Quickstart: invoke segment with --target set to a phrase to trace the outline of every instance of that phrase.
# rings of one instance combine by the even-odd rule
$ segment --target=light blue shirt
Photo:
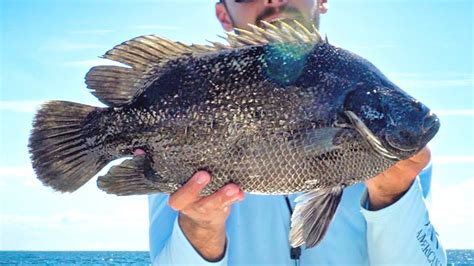
[[[363,182],[345,188],[339,207],[325,237],[316,247],[309,249],[302,249],[299,265],[446,265],[446,254],[430,221],[425,200],[430,195],[431,165],[422,171],[410,188],[397,202],[379,211],[370,211],[363,207],[367,205],[367,191]],[[177,221],[177,213],[168,206],[168,195],[162,194],[149,195],[150,229],[150,253],[153,265],[297,265],[295,260],[290,259],[290,249],[288,238],[290,227],[290,213],[284,196],[270,196],[246,194],[244,201],[234,204],[227,222],[227,245],[224,258],[217,262],[208,262],[195,250],[181,230]],[[294,208],[293,200],[299,195],[289,195]]]

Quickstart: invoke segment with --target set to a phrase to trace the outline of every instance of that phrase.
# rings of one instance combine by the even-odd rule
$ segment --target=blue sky
[[[35,177],[30,165],[27,144],[33,114],[39,103],[46,100],[61,99],[96,105],[101,105],[86,89],[83,77],[90,67],[102,62],[98,57],[117,44],[143,34],[158,34],[168,38],[188,43],[203,43],[207,40],[220,40],[216,36],[223,33],[214,16],[213,1],[205,0],[152,1],[124,0],[89,0],[51,1],[1,0],[0,5],[0,231],[0,250],[148,250],[148,225],[146,196],[121,197],[111,196],[100,191],[93,180],[73,194],[60,194],[42,186]],[[399,0],[384,1],[376,0],[342,1],[330,0],[330,11],[322,17],[321,31],[328,36],[330,42],[354,52],[370,60],[395,83],[436,111],[443,123],[440,132],[430,144],[433,155],[434,168],[431,216],[446,248],[474,248],[474,214],[472,206],[474,202],[474,154],[473,19],[474,9],[471,1]]]

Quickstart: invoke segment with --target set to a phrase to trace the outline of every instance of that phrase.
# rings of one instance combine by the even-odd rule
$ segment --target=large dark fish
[[[44,104],[35,117],[29,145],[33,166],[39,179],[56,190],[72,192],[82,186],[112,160],[129,156],[137,149],[143,149],[147,154],[126,160],[98,179],[98,186],[107,192],[119,195],[143,194],[160,192],[171,193],[178,189],[199,169],[209,170],[213,177],[204,194],[210,194],[229,182],[237,183],[245,192],[269,194],[307,193],[301,196],[293,216],[290,237],[292,245],[312,247],[322,239],[339,203],[344,187],[374,177],[398,161],[410,157],[423,148],[439,129],[438,119],[421,103],[407,94],[391,82],[367,60],[323,41],[317,32],[311,32],[300,26],[293,28],[283,23],[280,28],[266,23],[266,30],[253,26],[254,32],[241,30],[239,35],[228,35],[230,46],[214,43],[208,46],[186,45],[154,36],[142,36],[121,44],[106,53],[104,57],[122,63],[127,66],[95,66],[86,74],[87,87],[109,108],[94,107],[72,102],[52,101]]]

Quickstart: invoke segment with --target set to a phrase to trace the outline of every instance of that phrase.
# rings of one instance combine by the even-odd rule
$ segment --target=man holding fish
[[[227,265],[337,265],[346,264],[369,265],[391,264],[410,265],[446,265],[446,254],[430,221],[425,201],[430,191],[431,172],[430,153],[426,146],[439,130],[440,121],[429,108],[390,81],[369,61],[347,50],[331,45],[318,34],[319,16],[327,11],[327,0],[222,0],[215,5],[216,14],[225,31],[233,31],[227,37],[228,44],[188,45],[153,35],[140,36],[122,43],[107,51],[103,57],[124,64],[93,66],[85,76],[89,91],[107,106],[98,107],[67,101],[47,101],[36,113],[29,142],[32,164],[37,176],[44,184],[62,192],[73,192],[85,184],[114,159],[129,157],[98,178],[97,186],[108,193],[119,195],[149,195],[150,217],[150,253],[153,264],[203,265],[210,264]]]
[[[200,196],[201,192],[211,180],[211,175],[205,171],[197,171],[188,182],[170,196],[159,194],[149,196],[150,210],[150,241],[152,262],[157,264],[222,265],[255,265],[266,264],[277,265],[337,265],[346,264],[369,265],[391,264],[410,265],[446,265],[446,255],[430,222],[424,200],[429,193],[431,177],[430,152],[426,146],[414,156],[400,161],[382,173],[366,181],[345,188],[339,207],[323,240],[310,250],[290,246],[287,237],[290,230],[290,218],[294,208],[295,195],[283,196],[266,196],[246,194],[235,184],[228,184],[209,196]],[[281,21],[291,25],[295,19],[308,28],[319,27],[319,16],[328,10],[327,0],[222,0],[215,5],[217,18],[227,32],[236,28],[253,31],[249,24],[262,25],[261,21],[277,24]]]

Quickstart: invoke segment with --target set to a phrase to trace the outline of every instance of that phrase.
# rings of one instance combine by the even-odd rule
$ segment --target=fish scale
[[[86,75],[86,83],[90,91],[108,107],[100,108],[71,102],[51,101],[42,106],[35,117],[29,145],[33,167],[39,179],[46,185],[63,192],[73,192],[86,183],[113,159],[129,157],[121,164],[111,167],[107,174],[98,178],[97,187],[111,194],[132,195],[174,192],[184,185],[197,170],[207,170],[213,177],[202,192],[203,196],[211,194],[230,183],[236,183],[244,192],[276,195],[302,192],[292,216],[292,225],[289,238],[292,246],[313,247],[323,239],[346,186],[374,177],[399,161],[413,156],[431,140],[439,129],[439,122],[428,108],[393,84],[370,62],[350,52],[323,41],[317,31],[311,32],[295,21],[295,29],[282,22],[280,27],[264,23],[265,29],[252,26],[253,32],[239,30],[243,35],[228,35],[229,45],[215,43],[211,46],[186,45],[156,36],[141,36],[118,45],[105,54],[104,58],[122,63],[127,66],[95,66]],[[137,149],[143,150],[145,155],[131,156]]]

